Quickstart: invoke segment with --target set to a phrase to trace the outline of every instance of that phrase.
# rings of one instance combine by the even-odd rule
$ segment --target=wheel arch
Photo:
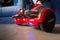
[[[55,13],[52,9],[48,8],[44,8],[41,13],[40,20],[41,24],[43,21],[44,23],[45,17],[47,14],[47,12],[51,12],[54,16],[56,19]]]

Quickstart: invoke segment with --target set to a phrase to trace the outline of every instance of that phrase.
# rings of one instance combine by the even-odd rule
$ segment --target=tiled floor
[[[0,40],[60,40],[60,24],[56,24],[55,28],[52,33],[49,33],[43,32],[39,30],[34,29],[33,27],[27,26],[19,26],[15,24],[0,24]]]

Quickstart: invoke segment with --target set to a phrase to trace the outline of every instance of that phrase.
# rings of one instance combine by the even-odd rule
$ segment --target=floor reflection
[[[16,27],[16,31],[17,35],[19,32],[23,34],[21,35],[24,35],[24,38],[28,40],[35,40],[35,34],[32,32],[34,31],[28,28],[22,28]]]
[[[52,32],[54,33],[48,33],[38,30],[37,30],[30,26],[19,26],[15,24],[0,24],[0,40],[60,40],[60,25],[56,26],[54,31]],[[58,33],[59,33],[59,34],[58,35]]]

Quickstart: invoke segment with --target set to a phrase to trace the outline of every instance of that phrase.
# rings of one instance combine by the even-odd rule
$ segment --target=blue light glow
[[[35,25],[31,22],[27,23],[32,26]]]

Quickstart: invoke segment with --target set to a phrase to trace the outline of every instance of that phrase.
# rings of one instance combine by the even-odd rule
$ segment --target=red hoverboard
[[[40,6],[42,7],[38,8],[40,9],[37,13],[30,13],[30,15],[29,13],[25,14],[22,13],[21,10],[18,11],[16,15],[13,16],[14,22],[19,25],[26,24],[32,26],[34,26],[34,28],[37,28],[42,30],[46,32],[51,32],[53,29],[55,25],[56,18],[55,14],[53,10],[49,8],[45,8],[43,7],[40,5],[37,5],[31,9],[34,10],[36,9]],[[28,16],[27,14],[28,14],[29,14]],[[33,17],[33,15],[34,15],[34,16]]]

